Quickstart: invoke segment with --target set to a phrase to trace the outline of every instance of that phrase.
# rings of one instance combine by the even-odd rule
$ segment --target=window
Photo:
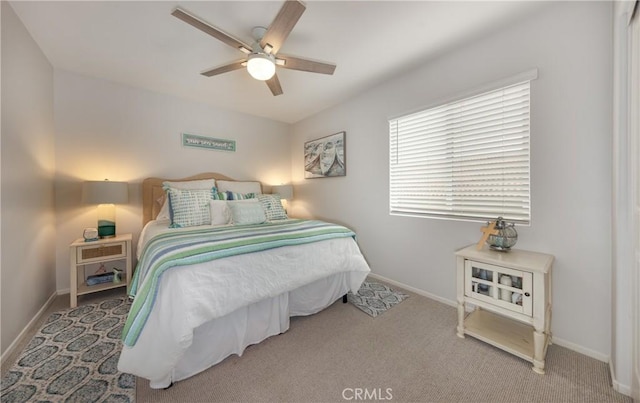
[[[492,220],[500,216],[509,221],[528,224],[530,220],[530,171],[529,167],[530,95],[530,78],[525,81],[520,77],[521,82],[464,99],[389,120],[390,146],[390,214],[456,219]]]

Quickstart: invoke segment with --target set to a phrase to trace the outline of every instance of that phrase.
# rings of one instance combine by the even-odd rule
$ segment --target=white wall
[[[629,16],[633,9],[633,3],[616,1],[613,8],[614,64],[614,89],[613,108],[614,106],[612,165],[613,170],[612,239],[612,322],[611,369],[614,389],[630,396],[630,391],[633,356],[629,352],[633,350],[632,337],[633,328],[632,305],[628,302],[633,301],[633,284],[634,256],[633,203],[635,192],[632,184],[633,172],[633,140],[629,126],[631,109],[628,101],[632,87],[628,72],[630,63]]]
[[[532,84],[532,226],[519,228],[519,247],[553,253],[557,259],[554,269],[554,339],[605,360],[610,351],[611,267],[610,225],[611,189],[612,7],[610,3],[558,3],[549,10],[514,23],[512,27],[446,54],[340,105],[294,125],[294,139],[290,142],[288,125],[57,70],[52,84],[51,67],[6,2],[2,2],[2,227],[2,352],[55,289],[68,290],[68,244],[80,235],[83,227],[95,226],[95,208],[80,204],[81,181],[107,178],[130,181],[131,199],[128,205],[118,207],[118,232],[140,233],[140,181],[147,176],[180,177],[203,171],[218,171],[239,179],[257,179],[272,185],[294,178],[296,199],[290,211],[297,216],[314,216],[344,223],[356,230],[361,248],[376,273],[453,301],[455,294],[454,250],[479,239],[479,224],[388,216],[388,117],[445,99],[531,68],[539,68],[539,79]],[[347,131],[347,178],[303,180],[302,142],[343,130]],[[230,153],[182,148],[178,135],[183,131],[238,141],[238,152]],[[55,91],[55,223],[52,207],[53,137],[51,99]],[[55,252],[57,273],[54,281],[52,258]]]
[[[551,253],[556,257],[553,275],[553,336],[556,341],[606,361],[610,352],[611,266],[611,227],[612,4],[607,2],[559,2],[523,21],[515,21],[511,27],[452,51],[435,60],[426,60],[422,67],[399,76],[343,104],[294,125],[292,142],[293,174],[296,196],[291,211],[294,215],[322,217],[346,224],[357,232],[360,246],[375,273],[449,300],[455,301],[455,250],[479,240],[480,223],[389,216],[388,211],[388,118],[423,106],[427,106],[532,68],[539,68],[539,78],[532,83],[531,130],[532,223],[530,227],[519,227],[519,248]],[[304,180],[302,151],[304,141],[345,130],[347,134],[346,147],[347,177]]]
[[[117,233],[133,232],[135,241],[141,229],[141,180],[150,176],[180,178],[202,172],[219,172],[235,178],[260,180],[268,186],[290,181],[290,156],[289,125],[266,119],[223,110],[199,103],[63,71],[55,70],[55,88],[56,170],[57,260],[57,290],[69,290],[69,258],[68,245],[82,234],[83,227],[96,227],[96,207],[81,204],[81,185],[83,181],[107,179],[130,182],[130,201],[128,205],[116,206]],[[182,131],[217,138],[236,140],[237,152],[215,151],[182,147],[180,135]]]
[[[3,1],[1,5],[1,36],[2,40],[1,89],[2,120],[1,127],[1,246],[1,350],[3,354],[55,291],[55,229],[53,176],[54,170],[53,69],[8,3]]]

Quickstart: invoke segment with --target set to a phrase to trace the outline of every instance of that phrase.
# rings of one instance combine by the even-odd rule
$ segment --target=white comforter
[[[347,272],[350,291],[357,291],[370,270],[355,241],[351,237],[328,240],[305,245],[291,246],[225,258],[190,266],[177,267],[162,275],[157,300],[136,344],[132,347],[124,346],[118,364],[118,370],[153,380],[165,380],[192,343],[194,329],[207,322],[224,316],[240,308],[287,292],[338,273]],[[152,235],[166,230],[166,224],[151,221],[141,235],[141,241],[146,242]]]

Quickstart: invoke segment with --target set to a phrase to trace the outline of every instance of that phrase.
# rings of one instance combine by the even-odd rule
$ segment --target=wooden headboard
[[[165,181],[169,181],[176,182],[207,179],[235,180],[227,176],[217,173],[202,173],[196,175],[180,179],[152,178],[143,179],[142,188],[143,193],[142,197],[143,207],[143,227],[148,222],[154,219],[159,213],[165,198],[165,192],[162,187],[162,183]]]

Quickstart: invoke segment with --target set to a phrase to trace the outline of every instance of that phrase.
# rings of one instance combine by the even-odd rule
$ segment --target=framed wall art
[[[346,176],[346,158],[345,139],[346,133],[344,131],[317,139],[305,142],[304,147],[304,162],[305,178],[316,178]]]

